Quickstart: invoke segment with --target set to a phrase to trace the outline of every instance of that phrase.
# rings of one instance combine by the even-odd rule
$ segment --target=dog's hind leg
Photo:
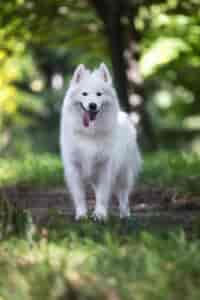
[[[130,216],[129,196],[131,188],[132,188],[134,178],[132,172],[126,168],[123,170],[122,170],[117,178],[115,186],[115,195],[116,195],[119,202],[120,219],[121,218],[125,218]]]
[[[123,188],[123,189],[118,190],[117,196],[119,201],[119,208],[120,214],[120,218],[125,218],[130,216],[129,198],[129,194],[128,189]]]

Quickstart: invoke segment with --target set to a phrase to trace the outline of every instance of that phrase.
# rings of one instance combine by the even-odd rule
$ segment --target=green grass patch
[[[71,222],[66,223],[61,219],[49,228],[38,229],[34,235],[31,245],[26,240],[13,237],[0,243],[0,300],[7,300],[13,299],[18,300],[72,299],[87,300],[97,299],[153,300],[158,299],[195,300],[200,299],[200,254],[199,250],[200,240],[188,240],[182,231],[168,234],[156,234],[134,231],[130,224],[113,220],[106,224],[97,224],[90,222],[75,223]]]
[[[182,192],[196,194],[200,194],[200,156],[196,154],[192,153],[180,152],[166,152],[162,151],[157,153],[145,156],[144,165],[143,171],[141,177],[141,182],[148,184],[157,185],[165,187],[171,187],[175,188],[178,192]]]
[[[144,155],[144,160],[143,171],[140,177],[140,182],[142,183],[167,187],[175,187],[179,192],[200,193],[200,156],[191,153],[159,152],[151,155]],[[0,159],[0,186],[10,185],[25,184],[35,186],[48,186],[52,187],[60,185],[63,185],[63,170],[61,162],[58,156],[49,154],[38,155],[30,154],[23,159],[16,160],[10,159]]]
[[[87,300],[163,300],[167,299],[186,300],[200,300],[200,244],[198,224],[195,233],[196,239],[187,239],[185,233],[181,230],[175,230],[171,233],[146,232],[135,223],[133,219],[122,221],[112,218],[105,224],[98,224],[89,220],[77,223],[63,218],[54,216],[54,222],[44,228],[36,228],[32,225],[29,214],[21,215],[6,203],[0,209],[0,218],[4,208],[7,217],[0,228],[0,300]],[[140,184],[154,185],[166,187],[175,187],[177,191],[198,194],[200,190],[199,183],[200,157],[192,154],[159,152],[153,155],[145,155],[143,170],[140,179]],[[28,155],[22,160],[0,160],[0,186],[10,185],[55,186],[63,185],[63,171],[60,159],[56,156],[48,154],[41,155]]]
[[[0,186],[20,185],[45,186],[57,186],[63,184],[63,169],[59,157],[55,155],[47,154],[40,154],[42,155],[34,154],[29,154],[23,159],[17,159],[19,160],[11,159],[0,159]]]

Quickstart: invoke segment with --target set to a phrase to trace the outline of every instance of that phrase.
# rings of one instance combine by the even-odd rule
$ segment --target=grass
[[[200,193],[200,187],[199,183],[200,179],[199,171],[200,169],[200,156],[191,153],[159,152],[157,154],[145,155],[143,170],[141,175],[140,182],[145,184],[156,185],[167,187],[175,187],[177,191],[191,193]],[[38,155],[29,154],[24,159],[18,160],[10,160],[0,159],[0,186],[21,184],[25,184],[35,186],[54,186],[63,185],[63,169],[60,160],[57,156],[48,154]]]
[[[16,160],[14,159],[0,159],[0,186],[20,185],[43,186],[57,186],[63,184],[63,171],[61,163],[59,158],[55,155],[48,154],[36,155],[32,154],[28,154],[25,158]]]
[[[200,299],[200,254],[199,250],[200,240],[188,240],[183,232],[179,231],[167,234],[153,234],[145,232],[134,232],[127,223],[122,224],[117,220],[113,220],[106,224],[95,224],[91,222],[84,222],[76,224],[71,222],[67,223],[60,219],[52,227],[39,229],[35,232],[31,244],[24,239],[13,237],[7,240],[2,241],[0,245],[0,300],[14,299],[18,300],[29,299],[46,300],[61,299],[72,300],[101,299],[115,300],[119,299],[136,300],[174,299],[179,300],[195,300]]]
[[[121,221],[115,217],[105,224],[98,224],[91,221],[83,221],[78,223],[55,216],[53,223],[41,228],[32,226],[30,219],[26,223],[26,216],[22,215],[16,231],[8,231],[6,237],[0,234],[0,300],[105,300],[164,300],[168,299],[183,300],[200,300],[200,242],[198,225],[194,237],[189,239],[181,228],[167,233],[146,232],[138,228],[133,220]],[[145,156],[144,167],[140,180],[141,184],[156,185],[167,187],[175,187],[180,193],[194,193],[199,195],[200,191],[199,181],[200,157],[190,154],[182,153],[160,153]],[[25,184],[35,186],[59,186],[63,184],[63,172],[59,157],[47,154],[37,156],[29,155],[23,160],[0,160],[0,186]],[[10,220],[14,218],[10,213]]]
[[[200,178],[200,156],[196,154],[192,153],[180,152],[161,152],[145,156],[144,167],[143,172],[141,178],[141,182],[148,184],[158,185],[165,187],[173,187],[179,192],[198,194],[200,194],[200,184],[199,186]]]

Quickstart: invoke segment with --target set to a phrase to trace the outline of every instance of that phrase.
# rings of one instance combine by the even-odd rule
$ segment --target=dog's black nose
[[[92,102],[90,103],[89,104],[89,110],[94,112],[97,111],[97,104]]]

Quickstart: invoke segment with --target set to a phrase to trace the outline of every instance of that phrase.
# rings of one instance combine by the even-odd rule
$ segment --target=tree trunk
[[[124,56],[125,46],[123,25],[121,23],[121,17],[123,14],[123,9],[121,1],[102,0],[102,1],[97,0],[93,0],[92,3],[94,5],[97,12],[104,24],[105,28],[105,34],[107,35],[111,57],[113,72],[114,80],[116,87],[119,99],[121,106],[126,112],[130,112],[130,107],[128,99],[128,82],[126,74],[126,68]]]
[[[130,112],[130,107],[128,99],[128,82],[126,74],[126,67],[124,57],[125,46],[124,44],[123,29],[120,20],[120,15],[116,14],[118,15],[112,15],[112,16],[106,25],[106,29],[109,41],[111,55],[113,70],[114,79],[120,102],[120,103],[122,107],[126,112]]]
[[[112,62],[114,79],[121,106],[126,112],[137,111],[141,118],[142,133],[151,149],[156,149],[156,140],[155,135],[149,115],[146,108],[146,104],[144,94],[144,84],[140,73],[138,63],[140,58],[140,54],[138,47],[141,37],[138,31],[136,30],[134,20],[137,15],[139,6],[134,5],[134,7],[122,0],[115,1],[111,0],[90,0],[90,2],[95,8],[105,26],[105,32],[108,38]],[[137,107],[131,107],[128,96],[130,91],[142,101]],[[121,22],[121,18],[125,16],[129,18],[129,23],[125,27]],[[131,72],[134,74],[133,78],[128,79],[126,71],[128,65]],[[125,51],[127,55],[127,66],[125,59]]]

